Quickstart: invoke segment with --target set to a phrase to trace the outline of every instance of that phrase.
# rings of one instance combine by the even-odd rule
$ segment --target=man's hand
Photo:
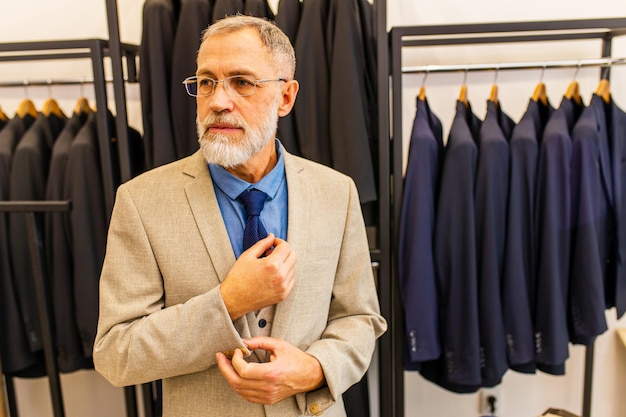
[[[288,243],[282,239],[276,238],[270,233],[267,237],[259,241],[242,254],[237,260],[220,286],[220,290],[223,300],[232,320],[236,319],[252,311],[256,311],[264,307],[276,304],[286,299],[293,287],[295,270],[296,256]]]
[[[221,353],[216,354],[218,368],[233,389],[244,399],[253,403],[268,405],[274,404],[298,393],[311,391],[321,387],[325,382],[323,373],[320,363],[312,356],[283,340],[269,337],[255,337],[243,341],[251,350],[256,349],[266,350],[270,352],[270,361],[266,363],[249,363],[244,360],[242,352],[237,349],[231,361]]]

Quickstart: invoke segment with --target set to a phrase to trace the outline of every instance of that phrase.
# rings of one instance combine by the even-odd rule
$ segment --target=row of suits
[[[488,101],[485,119],[476,118],[468,102],[457,101],[456,112],[445,146],[440,119],[431,111],[425,98],[418,98],[408,157],[401,213],[399,243],[399,282],[405,317],[406,346],[405,369],[418,370],[427,379],[453,392],[472,392],[484,386],[497,386],[508,369],[526,373],[543,372],[562,376],[570,343],[589,345],[607,329],[604,310],[615,307],[618,319],[626,309],[626,190],[626,114],[608,97],[604,99],[594,93],[587,107],[579,97],[564,97],[556,110],[548,100],[530,99],[525,115],[515,124],[496,101]]]
[[[143,11],[143,28],[140,55],[140,79],[146,156],[149,167],[155,167],[189,155],[197,150],[196,115],[196,101],[186,93],[181,81],[195,73],[197,52],[202,32],[209,24],[225,16],[240,13],[267,18],[274,21],[287,34],[295,48],[297,62],[295,78],[300,82],[300,90],[293,112],[279,121],[278,137],[291,153],[328,165],[354,178],[367,214],[377,199],[376,180],[377,145],[374,139],[376,128],[376,68],[373,26],[373,6],[366,0],[280,0],[275,16],[265,0],[146,0]],[[367,217],[370,224],[374,218],[373,213]]]
[[[18,112],[0,129],[0,199],[4,201],[50,201],[71,200],[71,211],[67,213],[36,213],[36,221],[39,243],[43,248],[44,257],[42,261],[48,280],[49,299],[53,307],[53,315],[50,319],[53,326],[58,366],[61,373],[94,367],[91,358],[98,316],[98,281],[104,255],[108,221],[101,165],[97,113],[85,107],[77,107],[69,118],[61,110],[37,112],[33,105],[28,112]],[[3,373],[20,377],[32,377],[46,375],[43,353],[42,325],[39,314],[34,282],[26,215],[21,213],[0,213],[0,349]],[[143,169],[141,137],[131,128],[130,137],[136,159],[132,168],[139,174]],[[110,132],[111,164],[115,173],[119,174],[113,116],[107,113]]]

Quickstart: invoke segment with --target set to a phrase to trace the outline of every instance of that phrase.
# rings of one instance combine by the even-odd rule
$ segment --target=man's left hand
[[[324,383],[324,376],[320,363],[312,356],[283,340],[269,337],[255,337],[244,341],[250,350],[261,349],[270,352],[270,361],[265,363],[249,363],[244,360],[242,352],[237,349],[231,361],[221,353],[217,353],[216,357],[219,370],[231,386],[241,397],[250,402],[267,405],[274,404],[298,393],[311,391],[321,387]]]

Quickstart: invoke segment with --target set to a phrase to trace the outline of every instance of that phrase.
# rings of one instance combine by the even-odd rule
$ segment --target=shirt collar
[[[225,194],[231,199],[234,200],[244,191],[250,188],[254,188],[264,192],[272,199],[275,197],[279,189],[285,178],[285,169],[282,149],[282,145],[278,139],[275,139],[275,143],[278,159],[274,168],[258,182],[254,184],[249,183],[235,176],[222,167],[214,164],[208,164],[209,169],[214,183]]]

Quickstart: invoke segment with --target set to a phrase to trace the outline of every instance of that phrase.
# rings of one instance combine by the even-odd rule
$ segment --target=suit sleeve
[[[215,364],[215,352],[231,350],[235,346],[243,346],[238,326],[240,319],[232,323],[221,297],[218,284],[206,292],[191,298],[187,302],[164,308],[164,290],[162,277],[139,212],[127,187],[123,184],[118,190],[109,230],[106,255],[100,281],[100,315],[93,357],[96,370],[116,386],[132,385],[205,370]]]

